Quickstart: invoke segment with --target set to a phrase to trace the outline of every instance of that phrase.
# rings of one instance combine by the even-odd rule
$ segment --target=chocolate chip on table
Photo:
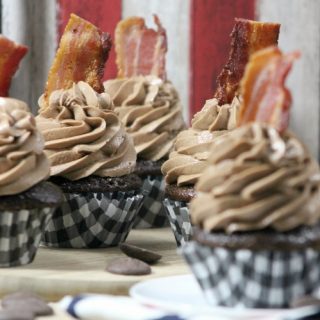
[[[151,273],[151,269],[149,265],[142,261],[128,257],[122,257],[114,260],[110,263],[107,265],[106,270],[107,271],[111,273],[123,275],[147,275]]]
[[[53,314],[53,309],[42,299],[38,296],[30,292],[18,292],[6,296],[2,299],[1,306],[7,311],[12,311],[16,310],[22,313],[26,312],[27,313],[32,313],[37,316],[47,316]]]
[[[132,245],[125,243],[123,243],[119,245],[120,250],[128,256],[145,262],[149,264],[151,264],[155,263],[161,259],[162,257],[160,254],[150,251],[146,249],[142,248]]]
[[[35,318],[35,317],[34,313],[30,312],[31,311],[21,310],[5,309],[0,311],[0,320],[34,320]]]
[[[307,306],[320,306],[320,299],[312,296],[304,296],[299,298],[298,298],[292,301],[293,302],[289,305],[293,308],[297,308]]]

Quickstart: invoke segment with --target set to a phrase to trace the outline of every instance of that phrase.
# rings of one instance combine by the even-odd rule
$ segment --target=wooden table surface
[[[127,295],[130,287],[137,282],[148,279],[154,278],[188,273],[189,269],[177,252],[176,246],[171,229],[165,229],[133,230],[128,237],[127,242],[149,249],[153,250],[163,255],[162,261],[152,267],[152,274],[147,276],[124,276],[111,274],[105,271],[107,263],[122,254],[118,248],[96,249],[86,250],[88,249],[58,249],[40,248],[34,262],[27,266],[14,268],[0,269],[0,297],[11,292],[23,289],[32,291],[51,302],[56,301],[67,295],[74,295],[88,292],[121,295]],[[54,320],[54,316],[49,319]],[[60,315],[59,319],[63,319]]]

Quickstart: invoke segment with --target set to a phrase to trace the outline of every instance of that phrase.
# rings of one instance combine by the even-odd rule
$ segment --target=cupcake
[[[291,98],[289,92],[284,86],[284,81],[297,54],[283,55],[278,48],[272,47],[253,54],[247,67],[242,84],[243,103],[240,109],[239,127],[218,139],[211,149],[208,161],[208,166],[201,175],[196,186],[197,197],[191,201],[190,208],[192,220],[195,226],[193,241],[184,245],[182,252],[203,290],[208,302],[213,305],[254,307],[252,308],[277,308],[288,307],[290,302],[302,296],[314,294],[318,290],[320,282],[320,248],[320,175],[318,163],[299,139],[287,129]]]
[[[168,159],[162,166],[162,170],[166,184],[165,191],[166,197],[164,204],[168,217],[178,245],[190,240],[192,233],[192,227],[190,219],[188,204],[196,195],[194,187],[205,167],[211,145],[220,137],[236,127],[241,98],[239,91],[239,83],[243,75],[245,66],[251,54],[262,48],[277,44],[280,24],[259,22],[241,19],[236,19],[231,36],[231,49],[228,62],[217,79],[218,86],[214,98],[207,100],[201,111],[194,115],[190,128],[179,133],[175,141],[173,150],[170,154]]]
[[[56,247],[90,248],[114,246],[125,240],[132,227],[143,196],[138,194],[141,187],[141,179],[133,173],[136,163],[136,154],[131,137],[127,134],[123,125],[113,110],[113,105],[108,94],[103,92],[98,93],[103,86],[99,82],[102,76],[101,67],[106,59],[110,45],[107,40],[108,35],[102,34],[95,26],[73,14],[62,37],[56,58],[50,71],[45,93],[39,100],[39,114],[36,118],[38,127],[43,134],[45,141],[45,151],[50,161],[50,180],[60,186],[64,193],[64,201],[54,214],[46,228],[42,240],[46,246]],[[92,67],[93,58],[97,58],[96,69]],[[90,43],[90,51],[85,50]],[[59,69],[59,79],[55,78]],[[85,80],[77,82],[78,77]],[[69,69],[64,69],[68,63]]]
[[[133,140],[138,159],[135,172],[143,179],[142,191],[145,196],[143,203],[135,223],[136,227],[144,228],[153,227],[161,227],[167,224],[167,220],[162,203],[164,195],[164,182],[161,170],[161,166],[168,156],[173,147],[174,141],[177,135],[185,126],[182,115],[182,108],[178,93],[171,82],[166,79],[165,68],[165,56],[167,49],[166,33],[156,15],[154,17],[158,30],[148,29],[145,25],[144,19],[136,17],[127,18],[119,23],[115,31],[118,72],[118,78],[104,82],[105,91],[110,94],[115,107],[115,111],[125,126]],[[137,46],[138,42],[140,50],[133,52],[128,46]],[[148,33],[148,37],[143,36]]]
[[[49,162],[43,151],[44,145],[43,137],[36,128],[35,120],[24,102],[11,98],[0,98],[0,152],[1,156],[0,169],[0,267],[8,267],[24,265],[32,262],[40,243],[42,233],[55,208],[62,202],[62,192],[54,185],[45,181],[49,176]]]

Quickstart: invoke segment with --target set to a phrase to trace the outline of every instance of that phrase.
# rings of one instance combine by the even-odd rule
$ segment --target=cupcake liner
[[[10,267],[29,264],[33,261],[40,243],[42,233],[52,214],[55,209],[49,208],[42,208],[44,209],[21,210],[13,212],[5,211],[0,213],[0,267]]]
[[[134,220],[141,203],[142,195],[135,195],[135,192],[88,193],[78,194],[64,194],[64,200],[62,204],[54,213],[45,230],[42,240],[44,245],[51,247],[74,248],[97,248],[115,246],[124,241],[132,228]]]
[[[279,308],[288,307],[291,301],[302,296],[315,294],[320,286],[320,252],[312,249],[288,251],[252,251],[244,249],[234,251],[222,248],[211,248],[193,241],[186,244],[182,247],[181,251],[185,259],[191,268],[200,285],[209,304],[233,307],[241,306],[252,308]]]
[[[169,225],[167,217],[162,202],[164,198],[165,182],[163,176],[151,176],[149,175],[143,180],[142,193],[144,197],[141,207],[138,212],[136,219],[134,223],[134,228],[140,229],[151,228],[158,228],[165,227]]]
[[[192,236],[192,226],[190,218],[188,204],[185,202],[179,201],[175,201],[167,198],[163,202],[164,208],[165,208],[170,225],[175,237],[177,245],[180,246],[191,240]]]

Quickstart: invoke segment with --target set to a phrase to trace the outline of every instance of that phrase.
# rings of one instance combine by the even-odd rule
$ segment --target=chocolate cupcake
[[[190,204],[191,219],[196,226],[193,241],[185,245],[182,250],[185,257],[202,288],[209,303],[213,305],[240,306],[259,308],[277,308],[288,307],[290,302],[301,296],[312,295],[318,290],[320,282],[320,250],[320,173],[318,163],[294,134],[287,130],[288,122],[288,111],[291,101],[289,91],[282,85],[297,54],[283,55],[276,47],[259,51],[253,55],[248,66],[242,83],[243,103],[240,109],[239,122],[242,126],[221,137],[211,148],[208,165],[202,174],[196,186],[197,197]]]
[[[182,115],[182,108],[178,93],[170,81],[166,80],[165,72],[166,34],[157,17],[154,18],[158,27],[157,31],[146,28],[144,19],[133,17],[121,21],[118,25],[115,32],[118,73],[119,78],[104,82],[105,91],[111,95],[115,107],[115,111],[124,124],[134,143],[138,158],[136,172],[143,180],[142,191],[145,197],[134,226],[142,228],[153,227],[161,227],[167,225],[167,218],[162,203],[164,196],[164,189],[165,185],[161,171],[161,165],[168,157],[177,134],[186,127]],[[132,56],[132,51],[126,51],[128,41],[135,45],[140,42],[141,52],[137,52],[134,60]],[[148,47],[156,55],[153,61],[143,49]],[[146,31],[155,42],[149,43],[143,35]],[[158,43],[159,51],[154,44]]]
[[[54,210],[62,202],[62,193],[55,185],[44,181],[49,177],[49,162],[43,151],[44,145],[43,137],[36,128],[35,120],[24,102],[10,98],[0,98],[0,152],[1,156],[0,169],[0,267],[8,267],[24,265],[32,262],[40,243],[41,235]]]
[[[187,130],[182,131],[177,137],[174,144],[174,151],[171,152],[169,158],[162,166],[162,171],[165,176],[166,185],[165,190],[166,197],[164,204],[178,245],[190,240],[192,234],[192,230],[188,207],[188,203],[195,197],[196,193],[194,189],[194,185],[205,168],[210,148],[217,138],[225,134],[230,130],[235,129],[237,114],[239,107],[239,100],[236,96],[232,103],[219,106],[217,99],[208,100],[202,110],[196,114],[192,120],[192,126]]]
[[[112,110],[112,102],[106,93],[98,94],[86,82],[78,82],[71,89],[52,91],[47,104],[43,96],[39,99],[40,113],[36,118],[37,124],[45,139],[45,151],[51,163],[50,179],[60,186],[64,192],[64,202],[55,212],[44,233],[43,244],[54,247],[72,247],[76,248],[93,247],[103,247],[115,245],[125,240],[133,225],[142,197],[139,193],[141,186],[141,178],[131,173],[135,170],[136,158],[136,153],[130,136],[126,133],[122,123]]]
[[[165,225],[166,217],[164,213],[162,204],[164,187],[164,183],[161,171],[161,166],[163,162],[168,156],[178,132],[185,126],[183,121],[181,112],[182,108],[178,94],[172,84],[168,81],[164,81],[157,77],[152,76],[136,77],[112,80],[105,82],[105,89],[111,96],[115,107],[115,111],[125,126],[127,131],[133,140],[138,159],[135,173],[139,175],[143,180],[143,193],[145,193],[145,198],[142,206],[139,212],[136,222],[136,227],[160,227]]]
[[[168,217],[178,245],[190,240],[192,233],[188,204],[196,195],[194,187],[205,167],[211,145],[220,137],[236,127],[241,98],[239,91],[239,83],[243,75],[245,65],[251,54],[260,49],[272,45],[276,45],[280,28],[279,24],[259,22],[241,19],[236,19],[231,36],[231,48],[229,60],[216,81],[218,85],[214,99],[207,100],[201,111],[195,114],[191,122],[191,128],[181,132],[176,139],[173,150],[170,154],[168,160],[163,164],[162,169],[166,182],[165,193],[166,197],[164,204]]]

